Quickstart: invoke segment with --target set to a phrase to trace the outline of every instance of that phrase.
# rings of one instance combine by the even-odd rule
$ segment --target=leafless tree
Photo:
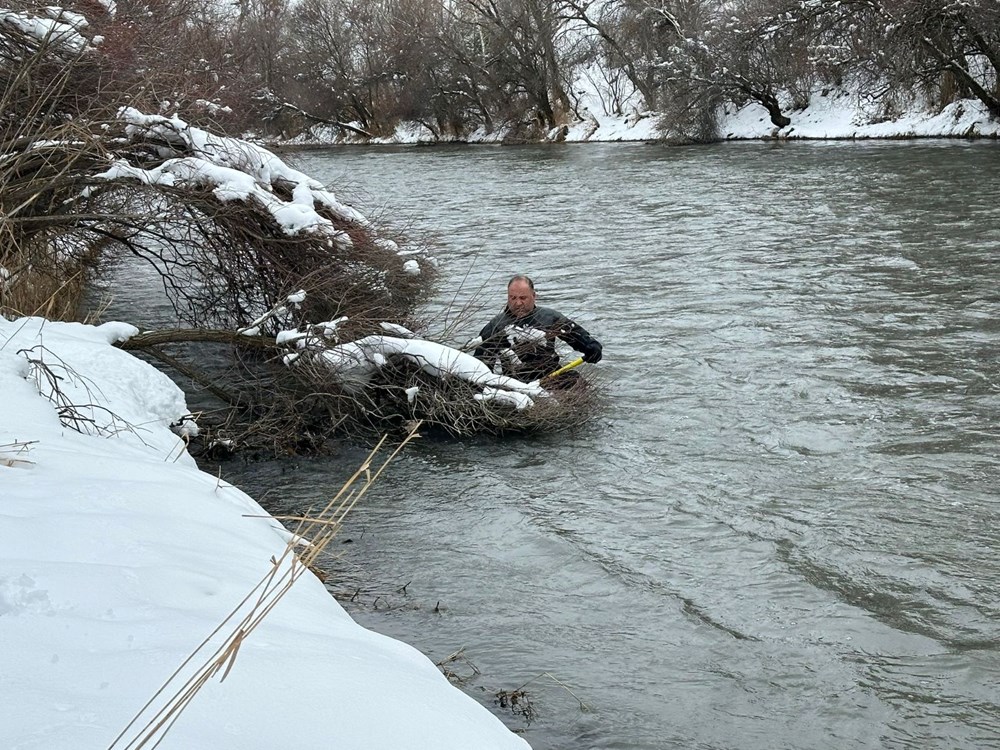
[[[960,96],[978,98],[994,117],[1000,118],[1000,89],[997,84],[1000,73],[1000,5],[990,0],[866,0],[863,4],[872,24],[882,30],[887,41],[895,47],[909,46],[913,52],[902,59],[911,64],[914,77],[923,83],[939,83],[943,81]]]
[[[606,71],[609,79],[621,74],[641,97],[646,108],[657,109],[663,104],[665,78],[661,71],[664,61],[670,58],[672,49],[683,36],[682,23],[688,28],[698,15],[690,13],[698,4],[681,0],[624,0],[620,2],[600,3],[589,0],[564,0],[567,14],[586,25],[596,35],[600,51],[600,67]],[[618,106],[616,114],[622,114]]]
[[[979,99],[991,114],[1000,118],[1000,98],[997,83],[1000,70],[1000,5],[990,0],[842,0],[817,0],[809,3],[785,3],[774,15],[775,22],[808,44],[811,64],[816,74],[838,84],[850,79],[871,100],[883,102],[888,117],[898,105],[893,98],[907,99],[919,90],[936,90],[941,105],[958,97]]]
[[[459,18],[463,22],[472,26],[472,39],[479,42],[478,54],[473,58],[481,70],[488,70],[501,95],[521,99],[532,118],[526,125],[533,124],[545,133],[563,122],[572,105],[566,89],[573,73],[564,65],[566,18],[555,0],[463,0],[464,12]]]
[[[293,101],[305,109],[339,121],[351,121],[370,134],[388,134],[398,121],[400,107],[412,112],[413,108],[406,105],[415,75],[423,64],[423,35],[431,33],[424,28],[426,18],[414,12],[413,5],[389,1],[381,2],[306,0],[293,9],[293,22],[297,30],[292,57],[296,72],[287,88]]]

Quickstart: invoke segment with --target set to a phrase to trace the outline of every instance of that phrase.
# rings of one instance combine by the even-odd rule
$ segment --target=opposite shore
[[[937,138],[1000,139],[1000,121],[992,118],[982,103],[974,98],[956,101],[939,110],[918,107],[891,117],[880,115],[878,107],[849,91],[819,91],[814,94],[806,108],[788,112],[792,124],[779,129],[771,123],[767,111],[755,102],[739,108],[729,107],[719,111],[717,126],[720,141],[764,140],[848,140]],[[594,109],[583,108],[579,120],[550,132],[541,142],[576,143],[607,142],[658,142],[663,140],[659,113],[639,112],[624,116],[605,115]],[[438,140],[423,126],[409,123],[401,125],[391,137],[362,140],[343,137],[343,132],[328,126],[316,126],[306,135],[274,143],[284,146],[379,145],[466,143],[471,144],[499,144],[504,142],[504,133],[476,131],[464,139]]]

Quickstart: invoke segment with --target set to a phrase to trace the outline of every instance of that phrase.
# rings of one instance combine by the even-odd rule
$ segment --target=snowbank
[[[1000,122],[991,119],[984,105],[979,100],[962,100],[948,105],[940,112],[913,110],[888,121],[872,122],[877,116],[870,106],[854,94],[842,91],[818,92],[811,97],[809,106],[801,110],[790,110],[785,113],[793,122],[788,126],[779,130],[771,123],[765,109],[760,104],[751,104],[739,109],[724,110],[719,129],[724,138],[732,140],[770,138],[805,139],[851,139],[929,137],[1000,137]]]
[[[197,469],[181,438],[193,430],[181,393],[164,374],[109,344],[136,331],[119,323],[98,327],[0,318],[0,589],[0,745],[7,750],[75,750],[108,747],[176,669],[257,584],[285,548],[287,534],[248,495]],[[456,750],[528,747],[483,707],[451,685],[427,658],[406,645],[356,626],[313,575],[303,576],[240,648],[233,668],[224,681],[214,678],[204,686],[158,747],[248,750],[252,748],[319,747]],[[124,748],[135,735],[135,729],[113,747]],[[155,702],[138,727],[160,706]]]

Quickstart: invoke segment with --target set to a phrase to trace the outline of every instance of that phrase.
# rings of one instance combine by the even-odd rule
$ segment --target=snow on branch
[[[291,235],[306,231],[317,231],[328,233],[338,243],[348,245],[352,242],[346,232],[334,228],[330,220],[316,212],[311,201],[284,201],[260,183],[253,175],[241,170],[219,165],[197,156],[169,159],[153,169],[144,169],[132,166],[123,160],[117,161],[107,170],[94,176],[100,179],[114,180],[134,179],[143,184],[167,186],[208,187],[221,202],[255,200],[267,209],[285,233]]]
[[[454,377],[484,388],[483,399],[495,398],[516,404],[519,410],[533,405],[532,397],[546,397],[550,394],[536,381],[527,384],[513,378],[493,373],[483,362],[464,352],[429,340],[400,338],[391,336],[373,335],[355,341],[323,349],[316,356],[334,372],[357,379],[367,379],[394,356],[401,357],[414,364],[424,372],[438,379]],[[521,395],[525,398],[503,397],[504,393]]]
[[[166,160],[151,170],[133,166],[122,160],[115,162],[111,168],[97,176],[106,180],[133,179],[147,185],[210,187],[220,201],[255,199],[268,210],[285,233],[291,236],[306,231],[330,235],[337,243],[349,245],[351,240],[348,234],[335,226],[331,218],[317,211],[317,207],[325,209],[334,217],[361,227],[368,227],[371,223],[361,213],[336,199],[335,195],[316,180],[291,167],[269,150],[243,140],[215,135],[193,126],[178,118],[144,114],[134,108],[126,107],[119,110],[119,116],[126,124],[126,134],[133,139],[156,143],[159,155]]]
[[[0,11],[0,35],[10,34],[11,28],[40,44],[47,44],[66,52],[76,55],[93,48],[90,41],[79,32],[89,26],[88,21],[81,15],[56,6],[43,9],[44,16],[33,15],[4,9]]]

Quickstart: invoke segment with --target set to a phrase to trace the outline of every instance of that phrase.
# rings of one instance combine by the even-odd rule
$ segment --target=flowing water
[[[296,163],[374,216],[385,210],[441,238],[442,292],[428,306],[456,310],[473,299],[484,311],[457,333],[469,338],[503,303],[505,278],[518,271],[534,276],[542,303],[574,317],[605,344],[605,360],[595,368],[611,379],[605,412],[574,434],[428,442],[409,447],[351,515],[329,585],[361,624],[409,642],[438,662],[463,649],[446,667],[537,750],[600,748],[1000,748],[1000,201],[1000,145],[991,142],[727,144],[679,149],[625,144],[536,147],[351,148],[301,152]],[[336,458],[226,467],[232,478],[276,513],[305,509],[328,498],[364,454],[347,447]],[[495,694],[523,687],[532,717],[496,704]]]

